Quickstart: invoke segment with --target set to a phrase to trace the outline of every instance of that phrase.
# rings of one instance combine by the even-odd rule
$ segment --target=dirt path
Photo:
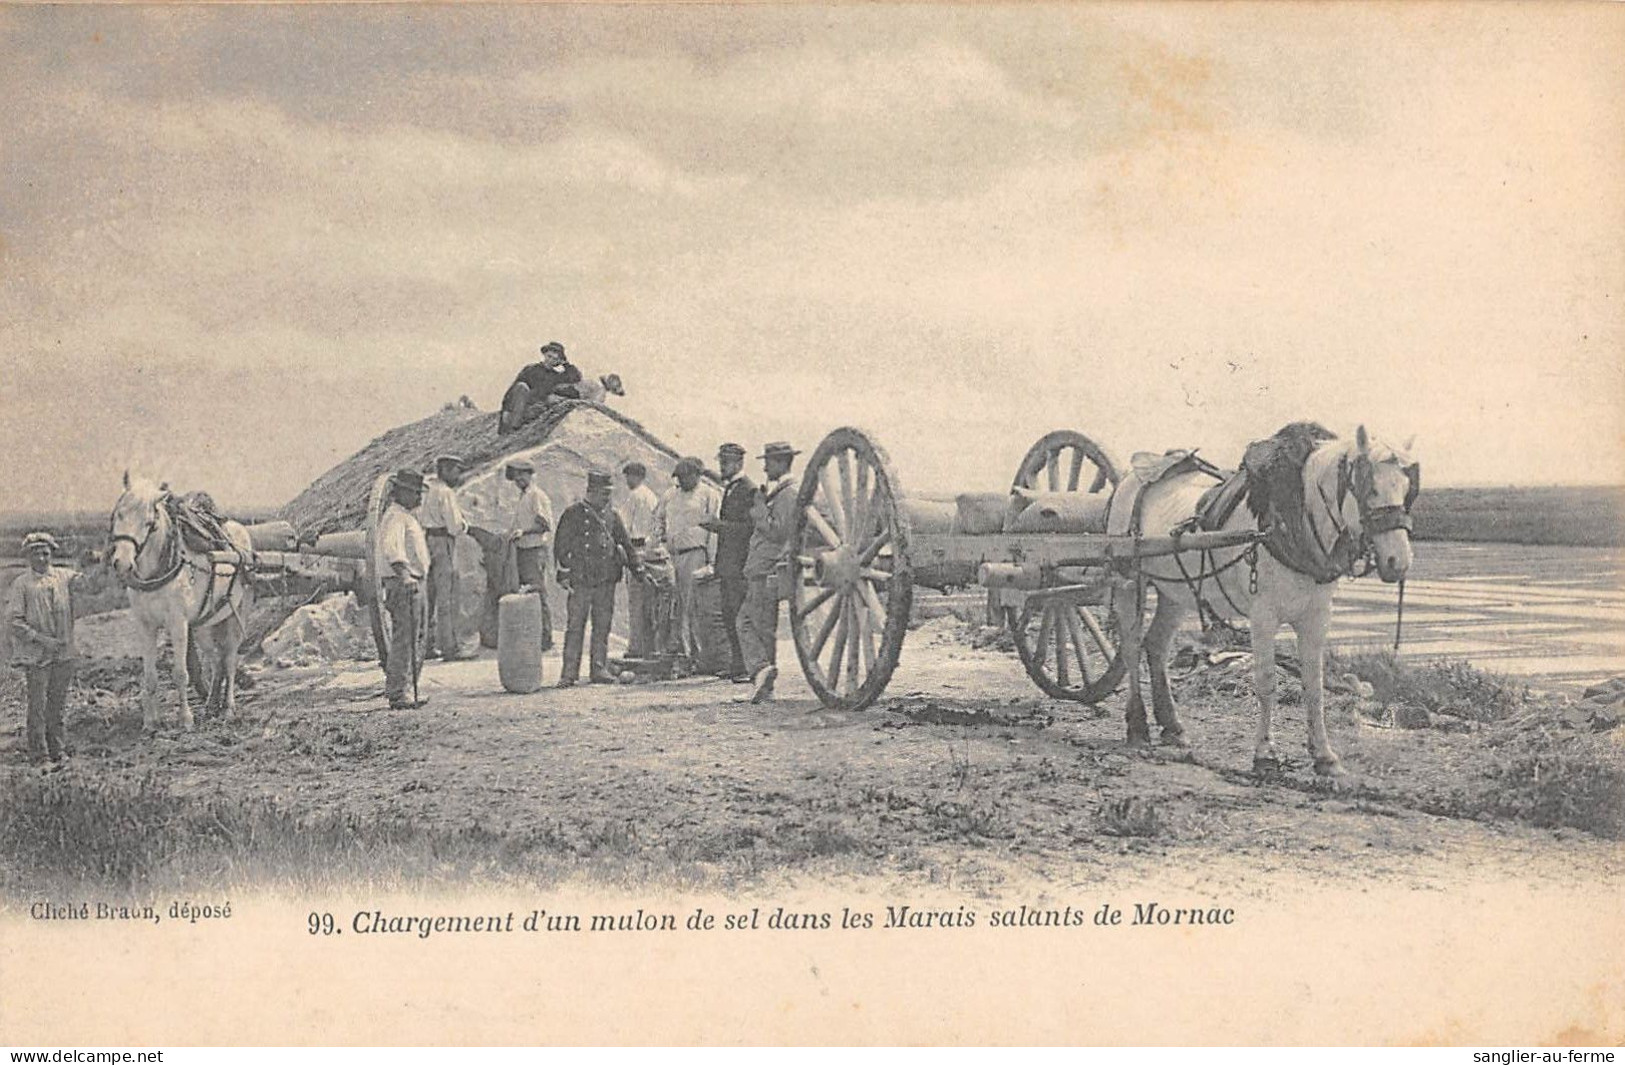
[[[1037,695],[1012,655],[971,649],[946,619],[911,634],[889,698],[865,713],[830,712],[816,703],[793,667],[785,670],[777,702],[760,708],[737,702],[746,689],[708,679],[660,685],[582,687],[517,696],[500,692],[494,659],[427,666],[422,685],[431,703],[417,712],[382,711],[377,668],[262,672],[236,723],[144,740],[129,702],[87,708],[72,725],[79,748],[74,774],[154,776],[184,796],[272,799],[284,808],[366,825],[397,824],[471,843],[480,858],[465,874],[751,888],[803,879],[885,881],[994,895],[1020,883],[1048,891],[1150,875],[1246,893],[1262,891],[1276,875],[1298,882],[1382,881],[1435,886],[1493,873],[1571,882],[1618,878],[1625,869],[1625,846],[1571,829],[1540,829],[1508,820],[1486,820],[1461,789],[1484,773],[1485,743],[1475,732],[1403,731],[1373,727],[1344,700],[1331,703],[1333,737],[1356,777],[1339,790],[1314,777],[1301,753],[1277,781],[1261,784],[1249,775],[1252,727],[1245,675],[1213,668],[1186,676],[1180,686],[1195,753],[1127,750],[1117,697],[1099,711]],[[1303,718],[1287,705],[1276,737],[1283,753],[1302,752]]]

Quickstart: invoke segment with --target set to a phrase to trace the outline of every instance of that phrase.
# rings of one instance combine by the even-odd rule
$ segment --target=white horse
[[[1280,768],[1270,732],[1275,699],[1275,635],[1281,623],[1291,624],[1297,635],[1310,750],[1317,773],[1342,776],[1345,772],[1327,737],[1324,715],[1323,654],[1338,579],[1375,568],[1385,583],[1402,581],[1412,561],[1410,508],[1419,485],[1419,467],[1405,453],[1371,441],[1362,425],[1353,441],[1331,438],[1318,440],[1301,468],[1301,504],[1293,500],[1289,513],[1269,512],[1255,493],[1221,525],[1226,530],[1274,528],[1263,544],[1150,558],[1142,562],[1143,582],[1126,575],[1114,580],[1113,599],[1130,689],[1126,717],[1130,744],[1150,743],[1137,663],[1143,646],[1148,663],[1153,707],[1163,743],[1185,746],[1184,729],[1171,698],[1166,669],[1171,640],[1182,617],[1200,603],[1219,617],[1248,619],[1259,708],[1254,757],[1254,771],[1267,774]],[[1162,536],[1189,522],[1214,479],[1198,471],[1174,473],[1144,489],[1136,524],[1124,510],[1134,505],[1133,493],[1116,492],[1108,527]],[[1156,588],[1157,608],[1149,627],[1142,630],[1147,582]],[[1268,490],[1255,483],[1250,491]]]
[[[234,520],[222,523],[230,546],[225,558],[189,548],[176,518],[176,502],[166,486],[132,478],[125,472],[124,489],[115,506],[110,524],[111,565],[128,589],[132,613],[143,634],[143,726],[154,731],[160,723],[157,670],[159,630],[168,631],[173,653],[173,677],[179,692],[179,722],[189,730],[195,722],[189,702],[190,648],[197,647],[201,662],[210,664],[208,706],[229,720],[235,712],[235,680],[238,656],[252,602],[251,569],[253,550],[247,530]]]

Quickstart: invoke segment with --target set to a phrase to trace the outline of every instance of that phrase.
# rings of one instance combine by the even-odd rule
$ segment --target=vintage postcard
[[[1625,196],[1625,10],[1612,4],[1102,4],[0,4],[0,450],[12,467],[0,511],[0,1041],[11,1047],[309,1044],[856,1043],[1617,1045],[1625,1036]]]

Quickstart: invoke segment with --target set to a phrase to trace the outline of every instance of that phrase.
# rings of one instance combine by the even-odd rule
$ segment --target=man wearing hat
[[[671,557],[676,575],[676,611],[668,650],[698,660],[700,653],[696,580],[712,565],[716,535],[708,528],[718,517],[720,496],[712,486],[702,481],[703,463],[696,457],[685,457],[676,464],[673,473],[675,485],[665,493],[658,508],[656,523],[660,538]]]
[[[420,520],[429,547],[430,563],[427,600],[427,614],[431,620],[426,657],[442,657],[448,661],[469,657],[462,654],[456,625],[460,603],[458,574],[454,563],[457,539],[468,534],[469,526],[457,501],[455,489],[463,483],[468,466],[460,456],[444,454],[436,460],[436,478],[428,483]]]
[[[422,586],[432,560],[422,526],[412,512],[422,503],[426,480],[418,471],[402,468],[391,479],[391,500],[379,522],[378,531],[381,558],[390,569],[383,579],[386,609],[391,619],[391,638],[385,665],[385,694],[392,709],[413,709],[428,701],[418,699],[415,689],[418,666],[418,636],[427,622]]]
[[[563,345],[556,341],[551,341],[541,347],[542,360],[525,366],[516,377],[504,397],[498,427],[499,433],[512,432],[533,419],[540,413],[551,396],[568,386],[574,386],[583,379],[579,369],[569,363]]]
[[[29,760],[59,762],[65,757],[63,720],[67,691],[73,675],[75,656],[71,583],[76,574],[65,568],[51,566],[52,555],[61,549],[50,532],[38,531],[26,535],[22,545],[30,567],[14,579],[8,594],[6,614],[11,641],[13,664],[24,672],[27,692],[26,734]]]
[[[646,482],[647,469],[643,463],[634,460],[626,463],[621,469],[629,493],[619,511],[633,547],[644,557],[656,536],[656,513],[660,502],[659,498]],[[663,645],[655,641],[653,634],[659,619],[654,612],[658,607],[643,582],[630,582],[628,586],[629,626],[628,654],[633,657],[644,657],[659,653]]]
[[[717,535],[713,567],[719,581],[723,625],[730,645],[730,660],[719,674],[738,682],[750,679],[745,666],[736,626],[737,619],[746,594],[745,564],[754,527],[751,511],[757,488],[743,473],[745,450],[740,444],[730,442],[720,445],[717,456],[719,472],[724,484],[717,518],[706,526]]]
[[[570,590],[567,602],[567,625],[559,687],[571,687],[577,683],[585,630],[590,615],[592,624],[590,678],[592,683],[615,683],[608,671],[608,640],[613,618],[615,589],[625,565],[635,578],[642,579],[641,562],[620,517],[611,506],[612,477],[608,471],[589,471],[585,498],[567,508],[560,517],[554,548],[561,584]]]
[[[507,464],[504,475],[515,484],[519,491],[509,530],[515,546],[515,567],[519,586],[533,589],[540,599],[541,615],[541,651],[546,652],[553,647],[550,609],[546,593],[546,552],[554,527],[554,514],[550,498],[535,481],[535,466],[528,460],[515,460]]]
[[[798,451],[785,442],[766,444],[762,458],[766,480],[752,501],[751,516],[753,527],[744,568],[747,592],[736,623],[746,667],[753,681],[752,703],[760,703],[771,699],[778,672],[775,664],[781,576],[782,567],[789,565],[797,492],[790,470]]]

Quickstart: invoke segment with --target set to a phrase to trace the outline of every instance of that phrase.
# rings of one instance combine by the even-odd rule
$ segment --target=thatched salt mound
[[[660,492],[667,486],[679,455],[633,420],[611,408],[584,401],[567,401],[551,405],[542,417],[511,434],[498,435],[496,414],[454,408],[388,432],[321,477],[283,509],[280,516],[293,524],[302,536],[364,527],[369,498],[378,476],[405,467],[431,473],[437,456],[456,453],[471,464],[469,476],[455,494],[471,526],[498,534],[514,528],[519,491],[503,475],[505,462],[523,458],[535,465],[537,483],[550,500],[556,521],[567,506],[583,497],[587,470],[598,467],[616,473],[613,500],[618,509],[625,501],[626,489],[618,473],[629,460],[645,464],[650,485]],[[472,536],[457,539],[453,564],[460,575],[457,620],[458,654],[470,654],[481,644],[495,646],[497,597],[515,588],[506,586],[505,567]],[[550,577],[548,591],[555,629],[561,627],[565,616],[564,593]],[[618,607],[616,623],[624,629],[626,610]]]
[[[648,467],[650,484],[663,488],[679,455],[636,421],[607,406],[581,401],[566,401],[553,403],[541,418],[508,435],[497,434],[498,414],[455,408],[388,431],[320,477],[282,509],[279,516],[293,524],[302,536],[363,527],[367,502],[378,475],[405,467],[432,473],[435,459],[441,454],[457,454],[473,464],[468,489],[494,473],[494,483],[474,492],[460,491],[465,509],[486,510],[502,488],[501,462],[522,456],[536,463],[538,482],[553,502],[556,513],[583,494],[585,470],[595,465],[617,472],[625,462],[638,458]],[[470,494],[481,498],[486,507],[468,500]],[[623,492],[617,476],[617,493]]]

